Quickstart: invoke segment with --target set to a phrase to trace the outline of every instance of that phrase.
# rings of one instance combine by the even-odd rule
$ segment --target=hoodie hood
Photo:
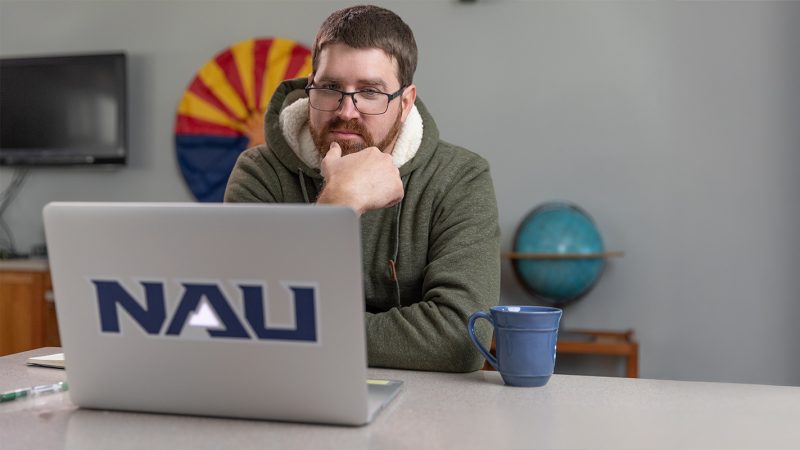
[[[265,133],[267,144],[286,168],[293,172],[313,178],[322,178],[319,169],[321,158],[313,143],[308,125],[308,101],[304,89],[307,82],[306,77],[285,81],[278,86],[270,102],[265,118]],[[421,100],[418,97],[411,112],[402,126],[392,154],[393,161],[400,170],[401,177],[409,173],[429,160],[438,144],[438,130],[433,120]]]
[[[308,98],[301,98],[282,110],[280,114],[281,127],[284,138],[297,157],[311,168],[319,169],[322,158],[313,141],[308,122],[309,117],[308,110]],[[423,126],[422,119],[416,106],[412,106],[410,113],[400,129],[391,155],[395,166],[399,168],[413,157],[419,148],[423,133]]]

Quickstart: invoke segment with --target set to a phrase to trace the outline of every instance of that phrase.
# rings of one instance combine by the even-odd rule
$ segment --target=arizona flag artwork
[[[181,98],[178,106],[175,127],[175,140],[177,157],[181,171],[190,189],[198,200],[206,202],[222,202],[228,178],[240,153],[247,148],[264,143],[263,117],[270,99],[276,88],[283,80],[308,76],[311,71],[311,50],[287,38],[256,38],[239,42],[218,54],[198,71]]]

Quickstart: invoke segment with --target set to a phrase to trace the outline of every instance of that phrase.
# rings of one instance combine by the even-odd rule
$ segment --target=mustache
[[[367,131],[363,124],[354,119],[348,120],[344,120],[337,118],[328,123],[327,128],[327,132],[334,129],[339,130],[343,130],[355,132],[363,136],[368,135]]]

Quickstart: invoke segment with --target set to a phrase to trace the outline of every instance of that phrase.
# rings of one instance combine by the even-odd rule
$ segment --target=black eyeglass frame
[[[400,96],[408,86],[406,85],[401,86],[399,90],[391,94],[380,91],[372,90],[362,90],[350,92],[347,92],[336,89],[320,87],[316,87],[309,85],[304,88],[306,95],[310,97],[310,90],[322,90],[338,92],[340,95],[337,108],[328,110],[322,109],[315,107],[309,102],[309,106],[320,111],[329,112],[337,111],[342,108],[343,102],[345,96],[350,96],[354,106],[361,114],[370,115],[380,115],[384,114],[388,111],[388,107],[392,100]],[[358,109],[357,102],[354,96],[357,94],[365,92],[386,95],[388,99],[386,105],[386,109],[380,113],[366,113]]]

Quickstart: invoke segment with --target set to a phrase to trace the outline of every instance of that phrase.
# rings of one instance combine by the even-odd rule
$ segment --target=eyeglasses
[[[388,106],[391,101],[402,94],[406,86],[402,86],[399,90],[391,94],[375,90],[365,90],[350,92],[346,92],[334,89],[314,87],[306,86],[305,91],[309,98],[309,103],[312,108],[322,111],[330,112],[339,110],[342,107],[344,96],[350,96],[356,109],[362,114],[369,115],[378,115],[383,114],[388,110]]]

